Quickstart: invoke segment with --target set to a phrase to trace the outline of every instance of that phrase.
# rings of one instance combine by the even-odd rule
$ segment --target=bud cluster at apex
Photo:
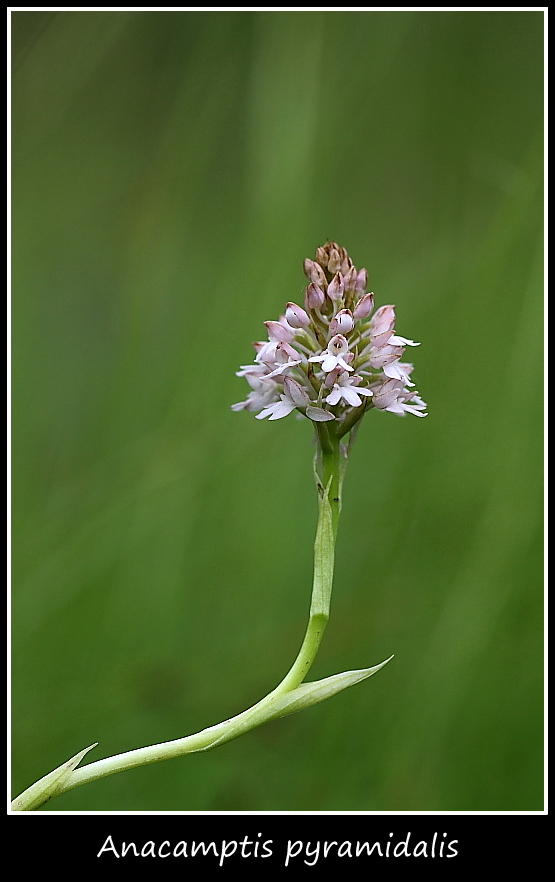
[[[315,422],[336,420],[350,426],[370,407],[403,415],[407,413],[426,417],[425,406],[410,380],[414,365],[401,361],[406,347],[420,345],[395,333],[395,308],[391,305],[382,306],[374,312],[374,294],[366,292],[367,270],[356,270],[346,250],[335,243],[328,243],[316,250],[315,260],[304,260],[304,271],[308,281],[304,294],[304,307],[288,301],[284,314],[276,321],[267,321],[268,342],[254,342],[256,354],[254,364],[241,366],[236,375],[245,378],[251,390],[245,400],[231,406],[234,411],[246,410],[255,413],[257,419],[277,420],[296,410]]]

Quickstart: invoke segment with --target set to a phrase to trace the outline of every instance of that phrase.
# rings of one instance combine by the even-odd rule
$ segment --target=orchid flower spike
[[[345,249],[333,242],[317,248],[314,260],[306,259],[303,264],[308,283],[304,293],[304,308],[291,301],[287,302],[284,313],[278,321],[267,321],[268,340],[255,343],[256,357],[253,366],[243,366],[237,373],[245,378],[251,389],[246,399],[233,405],[231,409],[253,411],[258,419],[277,420],[294,411],[316,423],[334,420],[335,433],[340,437],[355,426],[366,411],[373,408],[403,416],[408,413],[424,417],[426,405],[419,396],[410,377],[414,365],[401,361],[406,347],[420,344],[395,332],[395,306],[387,304],[374,311],[374,294],[366,292],[368,277],[366,269],[357,270]]]

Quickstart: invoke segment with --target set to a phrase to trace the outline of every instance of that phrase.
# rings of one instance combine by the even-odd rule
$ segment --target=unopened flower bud
[[[328,261],[328,272],[333,275],[337,273],[341,270],[342,261],[339,252],[333,247],[329,254]]]
[[[358,294],[362,295],[365,293],[367,284],[367,271],[364,267],[356,274],[356,290]]]
[[[328,255],[325,248],[321,246],[316,249],[315,257],[315,261],[323,268],[327,268],[328,262]]]
[[[305,328],[310,324],[310,319],[307,313],[303,308],[292,302],[287,302],[285,315],[288,323],[294,329]]]
[[[356,321],[368,317],[372,312],[374,304],[374,297],[373,293],[366,293],[357,303],[353,311],[353,316]]]
[[[355,293],[356,289],[357,272],[355,267],[352,265],[343,278],[344,284],[345,294]]]
[[[308,259],[304,259],[303,264],[303,270],[307,278],[310,280],[312,272],[313,261],[307,258]]]
[[[304,302],[307,310],[321,308],[325,301],[325,295],[321,288],[317,285],[311,282],[306,288]]]
[[[324,289],[326,288],[327,282],[325,274],[321,266],[317,263],[308,259],[305,259],[304,264],[304,271],[309,281]]]
[[[343,275],[347,274],[352,266],[352,262],[346,249],[333,242],[329,242],[322,246],[316,249],[315,260],[331,277],[337,272],[341,272]]]
[[[329,283],[327,291],[328,295],[332,301],[336,301],[341,299],[343,295],[344,291],[344,285],[342,277],[340,273],[336,271],[336,273],[330,283]]]

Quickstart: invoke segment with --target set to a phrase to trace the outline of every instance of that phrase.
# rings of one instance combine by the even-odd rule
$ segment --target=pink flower
[[[319,355],[310,357],[308,362],[322,362],[322,368],[324,372],[328,373],[338,366],[342,367],[345,371],[353,371],[353,368],[349,366],[345,358],[349,352],[348,342],[342,334],[337,334],[329,341],[327,349]]]
[[[286,416],[294,410],[299,409],[306,414],[307,417],[315,421],[326,421],[335,419],[334,415],[327,411],[311,404],[308,395],[298,382],[289,377],[285,377],[283,383],[284,391],[280,396],[280,400],[269,405],[256,415],[256,419],[263,419],[268,417],[269,421],[280,419]]]
[[[373,405],[380,410],[386,410],[404,416],[406,412],[411,413],[420,417],[427,416],[424,412],[426,405],[416,393],[404,388],[403,382],[389,377],[378,389],[374,389]]]
[[[325,401],[329,404],[333,406],[339,403],[342,399],[350,406],[357,407],[361,405],[362,401],[359,395],[368,396],[373,396],[372,390],[365,388],[357,388],[358,383],[361,381],[361,377],[355,375],[351,377],[346,372],[342,372],[337,378],[333,386],[332,392],[326,397]]]

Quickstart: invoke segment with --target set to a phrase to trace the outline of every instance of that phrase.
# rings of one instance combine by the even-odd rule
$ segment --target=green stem
[[[346,461],[336,434],[324,423],[317,423],[317,450],[315,470],[317,477],[319,511],[314,550],[314,576],[309,621],[300,651],[290,670],[277,687],[254,706],[230,719],[186,737],[126,752],[91,763],[80,768],[75,768],[72,760],[26,790],[12,804],[12,809],[22,811],[35,809],[54,796],[60,795],[86,783],[129,769],[194,752],[205,751],[231,740],[268,721],[283,714],[283,697],[299,687],[308,673],[318,650],[329,615],[334,563],[334,553],[341,502],[342,481]]]

